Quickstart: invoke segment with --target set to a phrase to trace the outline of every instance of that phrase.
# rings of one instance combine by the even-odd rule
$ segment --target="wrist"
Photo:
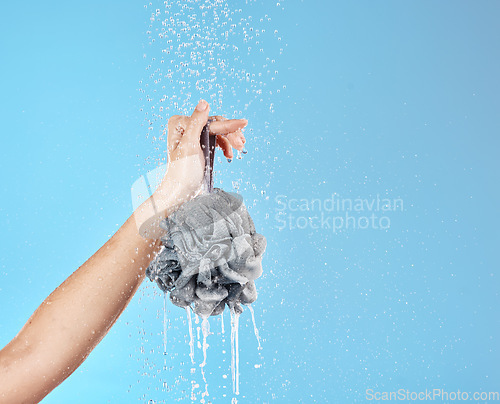
[[[181,184],[165,176],[165,177],[154,193],[135,210],[134,215],[138,231],[141,236],[148,239],[159,239],[162,235],[164,231],[160,226],[161,221],[177,210],[183,204],[196,196],[200,189],[200,186],[186,186],[186,184]]]
[[[178,198],[170,187],[160,185],[157,190],[134,211],[134,217],[139,234],[143,237],[149,239],[157,239],[161,237],[162,231],[160,224],[166,217],[176,209],[176,201]]]
[[[204,169],[203,160],[203,156],[199,153],[174,160],[168,164],[167,171],[160,184],[151,196],[140,205],[134,213],[139,234],[144,237],[150,239],[157,239],[162,236],[163,231],[160,227],[160,222],[176,210],[184,203],[196,196],[201,190]]]

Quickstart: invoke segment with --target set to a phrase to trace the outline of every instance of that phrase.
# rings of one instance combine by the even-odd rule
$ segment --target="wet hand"
[[[227,119],[221,116],[209,116],[210,106],[206,101],[201,100],[194,110],[191,116],[176,115],[169,118],[167,129],[168,170],[159,188],[160,192],[174,192],[183,201],[190,199],[200,190],[203,180],[205,163],[200,143],[200,138],[202,130],[209,120],[211,121],[209,125],[210,135],[216,136],[216,145],[222,150],[225,157],[230,161],[233,157],[233,149],[243,151],[245,142],[243,131],[248,122],[246,119]]]
[[[246,140],[242,131],[248,122],[246,119],[227,119],[221,116],[209,116],[210,107],[206,101],[201,100],[191,116],[174,115],[169,119],[167,128],[168,132],[167,136],[168,156],[169,162],[196,153],[201,152],[200,141],[201,132],[206,123],[210,120],[209,128],[211,136],[216,136],[216,143],[223,151],[226,158],[232,159],[233,155],[233,148],[242,151]]]

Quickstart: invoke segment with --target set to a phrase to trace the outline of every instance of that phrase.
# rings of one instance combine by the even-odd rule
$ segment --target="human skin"
[[[209,105],[202,99],[191,116],[175,116],[169,119],[167,143],[169,165],[164,178],[155,193],[134,212],[119,229],[101,248],[49,295],[33,314],[21,330],[0,352],[0,404],[37,403],[74,372],[103,338],[124,310],[143,280],[146,268],[160,247],[159,240],[143,238],[139,233],[138,226],[147,219],[146,215],[148,206],[153,200],[162,218],[174,211],[178,206],[196,195],[200,188],[203,179],[204,161],[199,139],[201,131],[209,117]],[[248,121],[242,119],[225,120],[221,117],[212,117],[216,120],[210,124],[210,133],[217,136],[217,143],[227,158],[232,158],[234,148],[242,150],[245,139],[242,132]]]

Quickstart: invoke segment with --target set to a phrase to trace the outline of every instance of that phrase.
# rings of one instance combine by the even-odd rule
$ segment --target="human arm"
[[[207,121],[209,109],[207,104],[205,109],[195,111],[191,117],[174,117],[169,121],[168,138],[169,168],[157,191],[134,212],[111,238],[90,258],[56,289],[37,309],[14,339],[0,351],[0,404],[38,402],[76,370],[107,333],[128,304],[144,278],[145,269],[159,248],[158,241],[145,239],[138,233],[138,224],[147,219],[147,208],[153,202],[166,215],[195,194],[203,177],[203,164],[199,165],[200,159],[199,133]],[[210,132],[226,134],[218,142],[227,158],[233,147],[241,148],[245,140],[240,130],[247,122],[239,120],[213,122]]]

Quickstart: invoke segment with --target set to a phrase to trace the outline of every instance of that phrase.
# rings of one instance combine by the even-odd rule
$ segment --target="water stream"
[[[231,366],[233,386],[233,393],[239,396],[239,349],[238,336],[239,314],[232,308],[230,309],[231,321]]]
[[[262,350],[258,328],[256,327],[254,311],[252,306],[250,305],[247,306],[251,314],[252,321],[254,329],[254,331],[258,344],[258,350]]]
[[[188,326],[189,328],[189,333],[190,339],[189,343],[190,349],[190,353],[189,355],[191,359],[191,363],[194,364],[194,337],[193,333],[192,320],[190,308],[188,305],[186,308]]]

